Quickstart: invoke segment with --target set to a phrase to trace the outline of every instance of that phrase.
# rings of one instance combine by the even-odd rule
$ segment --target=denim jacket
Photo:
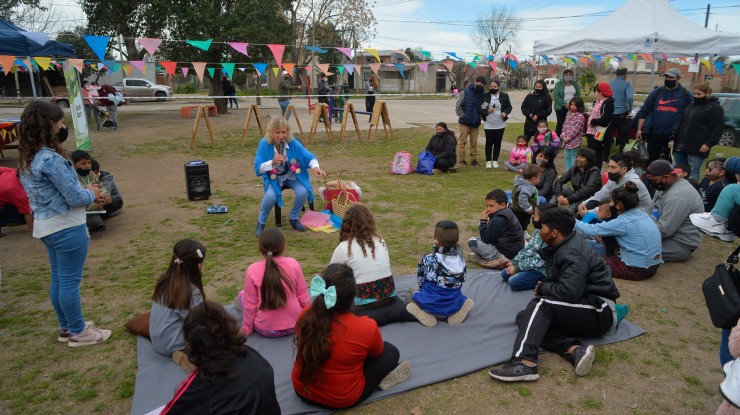
[[[73,208],[86,206],[94,201],[95,197],[93,192],[80,186],[72,162],[44,145],[36,154],[30,164],[28,169],[20,174],[20,180],[28,196],[35,218],[46,219],[59,215],[65,215]]]

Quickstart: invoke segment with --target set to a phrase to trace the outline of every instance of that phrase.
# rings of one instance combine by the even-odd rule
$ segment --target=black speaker
[[[200,160],[185,162],[185,172],[187,192],[189,200],[200,199],[208,199],[211,195],[209,171],[208,164],[204,161]]]

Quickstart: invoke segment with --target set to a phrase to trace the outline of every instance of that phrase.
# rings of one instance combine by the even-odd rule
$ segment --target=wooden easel
[[[329,106],[324,103],[315,103],[315,111],[312,120],[310,135],[310,144],[314,144],[315,138],[320,120],[320,119],[323,114],[323,123],[325,127],[327,133],[329,137],[330,143],[333,139],[333,136],[331,128],[329,110],[328,111]]]
[[[285,116],[283,117],[287,120],[289,120],[288,116],[292,115],[298,124],[299,130],[301,133],[301,137],[303,137],[304,133],[296,110],[294,106],[291,104],[286,108]]]
[[[192,135],[191,139],[190,148],[193,149],[200,123],[201,117],[205,118],[210,139],[213,148],[215,148],[215,142],[212,128],[206,107],[200,105],[197,110],[197,115],[195,121]]]
[[[245,144],[248,128],[250,124],[252,114],[254,114],[255,119],[258,127],[259,127],[261,135],[264,136],[265,134],[265,126],[263,126],[260,117],[259,106],[256,104],[252,104],[249,109],[247,115],[242,135],[241,146],[244,146]]]
[[[391,138],[394,138],[390,119],[385,101],[376,101],[374,106],[372,115],[370,123],[370,127],[368,133],[368,140],[370,140],[374,127],[375,129],[374,136],[377,141],[377,137],[378,125],[381,120],[384,128],[385,137],[388,138],[388,130],[390,128]]]
[[[344,138],[346,130],[347,125],[347,121],[351,115],[355,128],[356,133],[359,141],[362,142],[362,138],[360,128],[358,124],[357,117],[354,108],[353,104],[350,102],[346,102],[344,106],[343,116],[339,139],[341,143],[345,142]]]

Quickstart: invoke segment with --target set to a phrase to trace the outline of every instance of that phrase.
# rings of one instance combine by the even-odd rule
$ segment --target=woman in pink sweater
[[[528,138],[524,135],[519,135],[517,139],[517,146],[511,150],[509,160],[504,163],[505,169],[512,171],[519,172],[525,164],[531,163],[532,159],[532,153],[531,148],[527,146]]]
[[[299,264],[295,259],[282,255],[286,247],[286,241],[281,231],[276,228],[269,228],[260,235],[258,243],[259,252],[266,258],[250,265],[247,270],[243,291],[239,293],[238,299],[241,300],[243,316],[242,321],[242,330],[249,335],[254,331],[265,337],[280,337],[289,335],[293,333],[298,315],[310,302],[303,273]]]

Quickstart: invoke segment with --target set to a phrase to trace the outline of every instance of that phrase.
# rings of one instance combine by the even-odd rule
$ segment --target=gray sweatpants
[[[501,254],[494,244],[488,244],[484,243],[476,238],[469,238],[468,245],[472,252],[483,258],[485,260],[490,260],[498,258]]]
[[[692,253],[695,248],[693,250],[677,242],[670,238],[662,239],[662,259],[666,262],[682,262],[690,258]]]

